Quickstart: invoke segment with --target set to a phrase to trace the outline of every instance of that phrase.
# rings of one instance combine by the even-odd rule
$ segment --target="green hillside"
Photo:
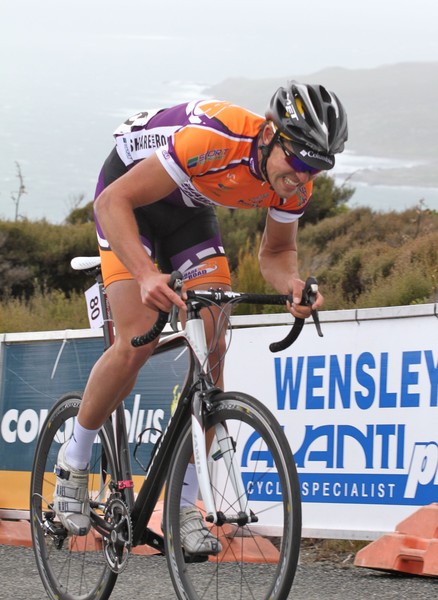
[[[316,181],[311,206],[301,221],[299,232],[299,260],[302,279],[311,274],[317,277],[325,300],[324,309],[337,309],[405,305],[438,301],[438,213],[421,204],[416,208],[400,213],[377,213],[365,208],[347,209],[345,204],[353,193],[353,189],[336,187],[331,177],[321,176]],[[71,270],[70,259],[78,255],[93,255],[97,252],[94,225],[90,222],[91,212],[87,206],[70,214],[64,225],[59,225],[41,221],[0,221],[0,332],[31,331],[88,327],[83,291],[95,282]],[[243,291],[269,291],[259,273],[257,258],[258,245],[265,218],[264,211],[234,211],[220,208],[219,213],[224,244],[232,267],[234,288]]]

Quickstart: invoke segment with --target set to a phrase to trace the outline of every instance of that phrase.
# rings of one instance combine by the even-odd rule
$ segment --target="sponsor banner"
[[[1,345],[2,359],[0,410],[0,508],[13,508],[26,509],[28,504],[28,483],[38,435],[50,408],[59,397],[67,392],[83,390],[92,366],[102,353],[103,345],[102,338],[77,339],[6,343]],[[187,369],[187,353],[181,353],[181,349],[173,349],[152,358],[141,371],[134,390],[124,403],[134,476],[141,476],[143,472],[141,465],[147,466],[153,446],[169,420],[172,403],[178,399]],[[140,435],[141,443],[136,453],[137,460],[133,459],[133,450]]]
[[[283,338],[289,330],[278,315],[235,317],[232,341],[225,364],[225,389],[244,391],[264,402],[272,411],[285,431],[297,464],[303,504],[303,524],[305,535],[367,539],[395,530],[396,525],[419,507],[436,502],[438,493],[438,322],[433,304],[422,307],[402,307],[321,313],[324,338],[319,338],[311,322],[306,324],[298,341],[290,348],[278,354],[269,352],[269,343]],[[33,341],[18,336],[18,341],[1,344],[0,449],[0,490],[8,489],[6,507],[4,493],[0,491],[0,508],[24,508],[22,499],[14,505],[8,481],[23,482],[26,488],[37,436],[50,406],[63,393],[84,388],[90,369],[102,351],[102,341],[90,332],[90,337]],[[147,464],[150,448],[169,417],[172,402],[177,398],[186,372],[186,354],[175,349],[153,358],[142,371],[135,389],[125,404],[131,446],[141,431],[145,430],[141,446],[141,463]],[[277,502],[280,491],[275,472],[254,485],[251,474],[265,465],[248,463],[242,455],[242,470],[248,495],[255,502]],[[135,476],[141,478],[142,468],[133,460]],[[16,494],[27,499],[27,489]],[[247,451],[252,446],[248,438]]]
[[[303,526],[305,531],[362,532],[366,536],[394,530],[396,525],[417,508],[438,501],[438,319],[433,314],[420,317],[353,320],[322,323],[324,338],[318,338],[313,324],[307,323],[298,341],[290,348],[277,354],[269,352],[269,344],[286,336],[289,327],[253,327],[235,330],[226,363],[225,377],[227,389],[244,390],[265,403],[277,417],[286,434],[298,468],[303,505]],[[263,502],[279,493],[277,480],[273,476],[258,489],[247,490],[253,500]]]

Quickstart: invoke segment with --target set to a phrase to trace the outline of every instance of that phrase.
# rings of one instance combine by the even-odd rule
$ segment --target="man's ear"
[[[271,122],[267,121],[263,129],[262,136],[262,142],[267,145],[271,142],[274,135],[274,133]]]

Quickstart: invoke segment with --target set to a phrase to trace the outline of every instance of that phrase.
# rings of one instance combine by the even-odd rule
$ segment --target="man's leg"
[[[101,426],[133,388],[140,369],[153,352],[156,342],[140,348],[134,348],[131,344],[132,337],[143,333],[151,327],[156,319],[157,313],[144,306],[141,301],[138,284],[133,280],[125,280],[112,283],[107,289],[107,293],[115,326],[116,333],[114,345],[106,351],[96,363],[91,372],[84,394],[77,420],[85,427],[89,429],[95,429]]]
[[[141,348],[133,348],[130,342],[131,338],[148,330],[156,320],[156,313],[147,308],[141,303],[138,285],[134,280],[121,280],[108,285],[107,291],[116,330],[115,344],[105,352],[93,367],[84,394],[71,440],[62,446],[58,459],[57,470],[57,480],[54,498],[55,510],[62,524],[71,532],[77,535],[85,535],[89,529],[88,484],[88,474],[87,467],[91,454],[93,443],[98,430],[133,388],[139,370],[152,353],[155,343]]]
[[[217,555],[222,549],[220,542],[209,531],[205,524],[202,514],[196,507],[196,503],[199,493],[199,488],[195,465],[190,461],[184,479],[184,496],[181,501],[181,527],[182,543],[186,551],[190,554]],[[217,387],[223,389],[223,378],[224,356],[226,347],[225,336],[229,321],[229,311],[214,306],[209,309],[203,309],[201,312],[204,322],[207,344],[211,351],[209,359],[209,364],[213,381]],[[217,284],[209,282],[208,285],[201,283],[195,286],[191,286],[191,289],[198,289],[219,288],[229,290],[230,286],[222,284]],[[206,436],[207,450],[209,449],[213,440],[214,432],[208,431]]]

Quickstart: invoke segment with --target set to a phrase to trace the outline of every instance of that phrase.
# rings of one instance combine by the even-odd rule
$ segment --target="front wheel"
[[[81,394],[71,393],[63,396],[50,411],[43,427],[37,444],[32,472],[30,507],[32,540],[37,566],[45,588],[49,597],[54,600],[106,600],[110,595],[118,575],[109,568],[103,552],[104,546],[101,536],[93,529],[85,536],[69,535],[59,522],[53,510],[53,495],[55,487],[54,467],[56,463],[60,446],[72,436],[73,424],[79,409]],[[90,464],[89,495],[93,502],[92,510],[103,517],[110,495],[110,484],[115,473],[110,429],[106,426],[100,432],[94,443]]]
[[[221,551],[216,556],[202,557],[184,552],[179,516],[185,473],[193,454],[191,428],[188,424],[177,444],[167,481],[164,509],[164,524],[167,560],[175,589],[180,599],[198,600],[202,598],[221,600],[234,600],[245,598],[256,600],[285,600],[290,592],[298,560],[301,535],[301,504],[298,478],[292,453],[283,431],[274,417],[264,405],[248,395],[232,392],[219,394],[214,397],[212,409],[206,415],[207,439],[213,438],[209,451],[209,470],[216,511],[221,515],[222,523],[210,526],[210,532],[220,541]],[[202,514],[206,514],[202,502],[198,500],[197,505]],[[238,482],[234,481],[237,468]]]

